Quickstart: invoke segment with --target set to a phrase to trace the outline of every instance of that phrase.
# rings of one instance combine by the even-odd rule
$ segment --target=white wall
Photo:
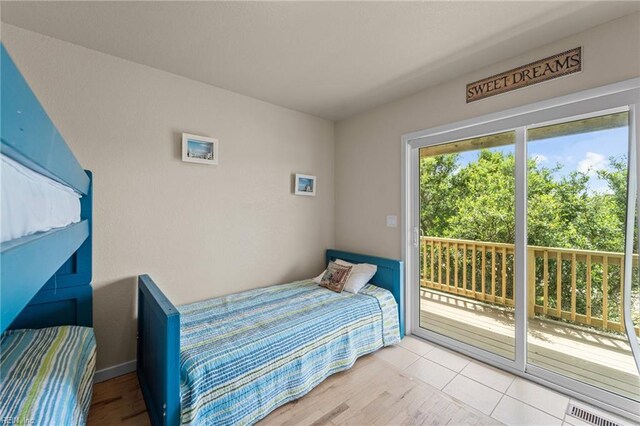
[[[310,277],[322,271],[325,249],[334,245],[334,128],[333,123],[24,30],[3,23],[2,41],[82,165],[94,172],[94,321],[99,350],[98,369],[135,359],[135,307],[136,275],[148,272],[175,303],[179,304],[265,285]],[[220,166],[181,163],[181,131],[215,137],[220,139]],[[318,175],[317,197],[292,196],[292,174],[297,172]]]
[[[401,215],[401,138],[403,134],[511,108],[562,95],[640,76],[640,14],[634,14],[599,26],[500,63],[470,73],[462,77],[336,123],[336,246],[341,249],[397,258],[401,256],[401,228],[386,228],[385,219],[387,214]],[[583,46],[583,72],[570,76],[469,104],[465,104],[465,84],[577,46]]]

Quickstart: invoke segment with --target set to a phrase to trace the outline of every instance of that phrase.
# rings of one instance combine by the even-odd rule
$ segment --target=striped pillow
[[[325,287],[328,289],[338,293],[341,293],[350,275],[352,270],[352,266],[344,266],[333,262],[329,262],[327,269],[321,279],[320,286]]]

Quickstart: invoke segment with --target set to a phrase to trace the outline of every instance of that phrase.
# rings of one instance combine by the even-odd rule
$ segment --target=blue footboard
[[[152,424],[157,425],[178,426],[180,422],[179,362],[180,346],[180,316],[178,311],[148,275],[140,275],[138,281],[138,331],[137,354],[137,372],[147,408]]]

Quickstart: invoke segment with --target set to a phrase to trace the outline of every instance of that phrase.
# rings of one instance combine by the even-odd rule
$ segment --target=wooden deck
[[[606,333],[554,321],[529,318],[528,349],[529,363],[614,392],[640,402],[640,379],[629,346],[626,340],[611,333]],[[512,309],[488,305],[482,302],[432,290],[421,288],[421,308],[420,323],[422,327],[511,359],[514,359],[515,323]]]

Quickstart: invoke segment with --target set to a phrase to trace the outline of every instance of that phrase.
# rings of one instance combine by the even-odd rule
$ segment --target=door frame
[[[627,107],[630,115],[629,168],[629,190],[636,190],[638,180],[636,162],[640,162],[640,150],[636,148],[640,109],[640,78],[627,80],[461,121],[403,135],[401,141],[401,230],[402,258],[405,264],[406,324],[407,334],[413,334],[449,348],[594,405],[639,422],[640,416],[637,412],[637,403],[613,393],[527,363],[527,320],[526,315],[527,291],[516,291],[515,338],[515,360],[510,360],[487,351],[419,327],[419,289],[415,283],[419,282],[419,148],[516,129],[516,228],[516,248],[526,246],[526,195],[526,128],[559,119],[591,114],[597,111],[612,110]],[[526,250],[516,250],[516,263],[515,288],[526,288]],[[628,209],[632,211],[637,206],[640,212],[640,197],[630,196]]]

